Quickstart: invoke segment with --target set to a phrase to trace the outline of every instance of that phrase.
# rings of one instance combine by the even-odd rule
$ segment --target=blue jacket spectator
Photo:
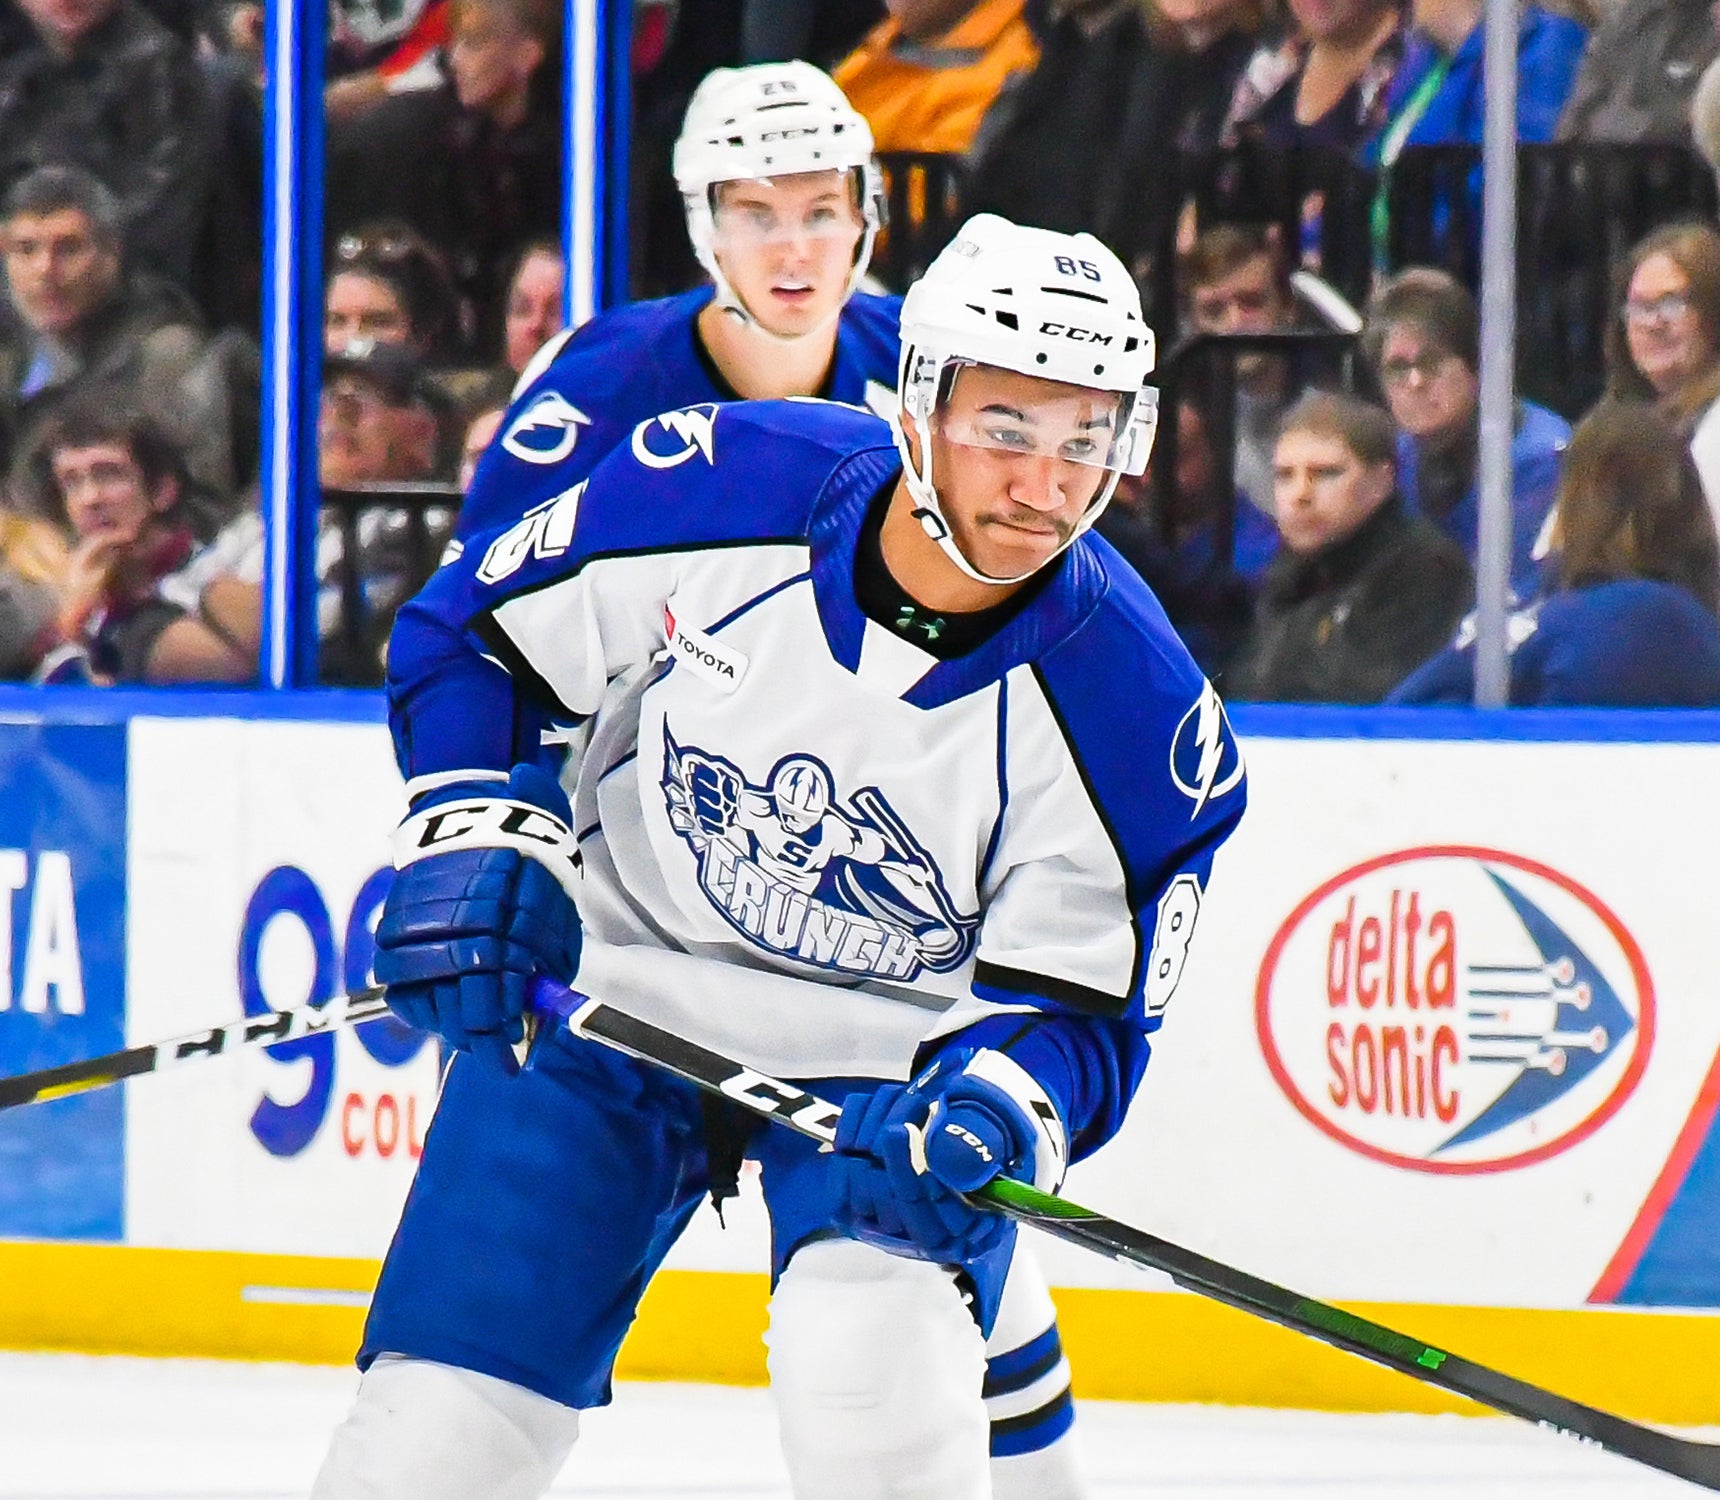
[[[1579,427],[1570,444],[1554,529],[1556,582],[1549,596],[1511,617],[1507,639],[1511,655],[1510,703],[1520,706],[1697,707],[1720,705],[1720,545],[1691,460],[1676,425],[1649,406],[1608,401]],[[1468,702],[1474,693],[1474,622],[1466,621],[1453,645],[1408,677],[1388,701],[1412,704]]]
[[[1519,599],[1530,599],[1540,592],[1541,563],[1533,555],[1555,501],[1563,456],[1570,439],[1570,425],[1554,413],[1531,402],[1519,402],[1511,451],[1512,509],[1511,588]],[[1451,508],[1441,511],[1435,503],[1441,458],[1426,442],[1401,431],[1398,441],[1400,493],[1407,507],[1425,516],[1461,547],[1474,567],[1479,551],[1479,504],[1474,431],[1472,427],[1466,461],[1461,468],[1467,483]],[[1430,492],[1424,501],[1424,484]]]
[[[1481,0],[1415,0],[1412,26],[1403,59],[1385,99],[1385,126],[1361,154],[1364,164],[1381,169],[1372,220],[1375,266],[1382,269],[1389,263],[1389,180],[1392,167],[1406,146],[1480,145],[1484,118],[1484,35]],[[1572,90],[1588,34],[1575,22],[1528,4],[1519,21],[1517,77],[1517,140],[1525,144],[1551,141],[1564,103]],[[1468,175],[1469,222],[1480,226],[1483,175],[1478,164]],[[1449,215],[1448,203],[1435,203],[1432,221],[1443,239]]]
[[[1705,707],[1720,705],[1720,625],[1685,587],[1649,579],[1622,579],[1559,592],[1509,617],[1508,638],[1511,649],[1510,703],[1514,706]],[[1412,674],[1387,701],[1396,704],[1469,704],[1474,698],[1475,637],[1472,619],[1466,620],[1456,643]]]
[[[1392,147],[1481,143],[1485,110],[1483,79],[1484,38],[1479,0],[1415,0],[1412,27],[1402,63],[1390,86],[1386,106],[1388,123],[1380,141],[1389,161],[1396,154]],[[1517,126],[1520,143],[1550,142],[1575,80],[1589,34],[1577,22],[1529,4],[1520,18],[1518,39]]]
[[[1406,507],[1427,517],[1462,548],[1473,567],[1478,553],[1479,317],[1469,291],[1445,272],[1413,267],[1381,284],[1367,305],[1361,345],[1398,426],[1398,486]],[[1570,429],[1561,417],[1526,401],[1517,407],[1512,453],[1512,518],[1511,585],[1519,600],[1530,600],[1540,592],[1540,566],[1534,552],[1553,506]]]

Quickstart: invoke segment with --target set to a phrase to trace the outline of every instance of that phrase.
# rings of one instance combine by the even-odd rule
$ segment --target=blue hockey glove
[[[946,1264],[966,1263],[996,1248],[1008,1232],[1009,1221],[995,1212],[970,1206],[962,1197],[1002,1174],[1053,1192],[1060,1185],[1067,1158],[1066,1133],[1053,1103],[1031,1075],[1000,1052],[958,1048],[940,1058],[910,1085],[886,1084],[870,1095],[851,1094],[844,1102],[834,1148],[842,1182],[841,1227],[855,1237],[891,1250]]]
[[[457,783],[422,797],[395,836],[397,875],[384,904],[376,935],[375,977],[387,988],[390,1007],[410,1024],[437,1033],[454,1048],[472,1052],[513,1075],[519,1067],[513,1046],[523,1040],[530,977],[541,972],[567,984],[578,970],[582,930],[573,898],[579,876],[579,857],[567,797],[553,777],[538,767],[520,764],[506,781]]]

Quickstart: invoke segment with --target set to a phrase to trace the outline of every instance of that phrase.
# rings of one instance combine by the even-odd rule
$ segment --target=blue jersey
[[[1720,705],[1720,622],[1683,587],[1650,579],[1622,579],[1561,591],[1509,617],[1510,701],[1513,706],[1706,707]],[[1475,631],[1473,617],[1465,621],[1456,643],[1418,669],[1386,701],[1409,704],[1468,704],[1474,696]]]
[[[528,509],[582,479],[642,420],[673,409],[737,400],[698,343],[695,320],[715,294],[709,285],[674,297],[622,306],[553,341],[528,368],[495,440],[481,459],[458,520],[456,534],[464,538],[516,520]],[[827,388],[817,394],[842,402],[893,413],[898,362],[900,297],[857,294],[842,309]]]
[[[865,617],[854,595],[855,552],[867,510],[900,473],[890,425],[867,411],[794,399],[690,409],[645,420],[590,475],[507,528],[475,539],[399,615],[389,654],[391,718],[407,779],[509,766],[528,701],[583,725],[567,772],[583,862],[581,987],[777,1076],[906,1078],[928,1046],[954,1034],[1011,1052],[1057,1099],[1079,1155],[1117,1129],[1185,958],[1213,852],[1243,812],[1244,767],[1221,705],[1139,578],[1103,540],[1083,538],[1009,624],[965,656],[940,661]]]

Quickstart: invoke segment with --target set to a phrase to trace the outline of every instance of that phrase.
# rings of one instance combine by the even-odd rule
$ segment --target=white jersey
[[[1060,559],[1045,586],[998,634],[965,656],[941,662],[863,615],[853,594],[854,556],[865,513],[899,468],[886,423],[832,403],[792,401],[707,407],[645,422],[589,478],[505,531],[477,538],[402,615],[390,653],[395,725],[409,776],[504,768],[520,751],[507,740],[515,694],[585,725],[567,774],[583,865],[581,989],[778,1076],[907,1076],[920,1045],[990,1014],[1060,1010],[1156,1026],[1181,967],[1212,852],[1242,813],[1242,765],[1220,705],[1141,583],[1100,540],[1085,538]]]

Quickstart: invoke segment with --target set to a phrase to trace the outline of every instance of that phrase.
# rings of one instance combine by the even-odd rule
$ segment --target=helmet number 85
[[[1098,269],[1091,261],[1075,259],[1069,256],[1059,255],[1054,257],[1055,267],[1059,274],[1072,277],[1079,276],[1094,282],[1099,282],[1103,279]]]
[[[1146,1008],[1149,1015],[1161,1014],[1181,980],[1203,892],[1200,881],[1193,873],[1182,873],[1174,879],[1160,900],[1152,950],[1149,957],[1146,990]]]

